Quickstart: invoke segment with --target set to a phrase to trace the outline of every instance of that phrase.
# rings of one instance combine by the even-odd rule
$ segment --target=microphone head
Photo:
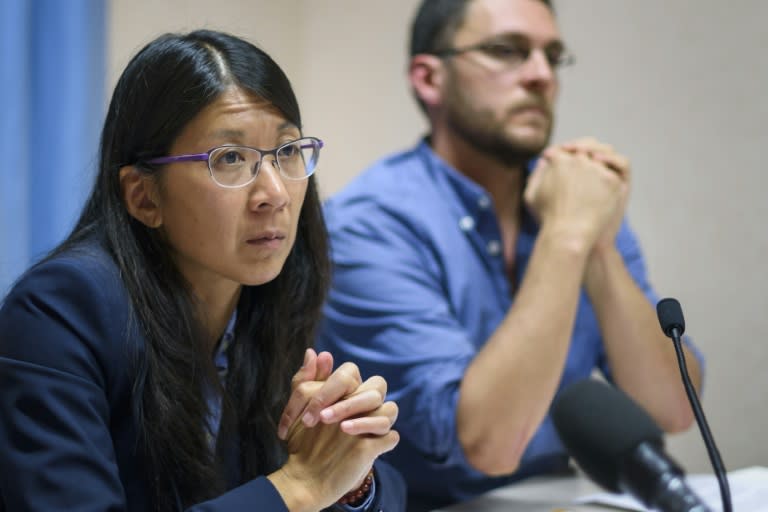
[[[619,484],[622,461],[641,443],[650,442],[661,448],[663,444],[662,431],[645,411],[624,393],[607,383],[591,379],[585,379],[572,384],[559,393],[552,405],[552,418],[561,440],[571,455],[585,473],[600,486],[612,492],[622,492]]]
[[[673,337],[672,330],[676,327],[680,336],[685,332],[685,323],[681,307],[678,301],[673,298],[666,298],[659,301],[657,305],[657,315],[663,332],[669,337]]]

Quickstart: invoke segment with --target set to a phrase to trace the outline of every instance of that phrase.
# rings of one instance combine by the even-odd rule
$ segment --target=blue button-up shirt
[[[380,374],[389,382],[389,398],[398,402],[400,412],[396,427],[403,439],[388,459],[406,476],[411,497],[445,497],[447,501],[462,500],[521,477],[567,466],[567,457],[549,416],[545,417],[523,455],[519,471],[513,477],[491,478],[474,470],[465,459],[456,431],[456,414],[460,383],[466,368],[509,311],[515,298],[503,260],[501,234],[489,193],[440,159],[424,141],[415,148],[378,162],[325,204],[334,268],[333,285],[325,309],[325,318],[318,340],[318,348],[330,350],[337,359],[358,362],[364,375]],[[611,378],[598,324],[586,294],[582,292],[561,385],[586,377],[596,368]],[[648,283],[643,259],[635,236],[625,222],[615,241],[632,276],[653,304],[657,299]],[[530,218],[524,218],[515,248],[516,283],[522,280],[537,234],[537,227]],[[434,507],[442,503],[437,498],[430,502]]]

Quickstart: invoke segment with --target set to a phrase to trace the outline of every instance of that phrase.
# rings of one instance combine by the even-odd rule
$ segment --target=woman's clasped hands
[[[327,352],[316,353],[308,348],[302,366],[292,379],[292,393],[284,409],[278,428],[278,436],[288,444],[288,458],[286,464],[269,477],[286,502],[290,511],[320,510],[333,504],[346,493],[359,487],[379,455],[393,449],[399,441],[399,434],[391,429],[398,415],[397,405],[391,401],[386,401],[387,383],[381,376],[373,376],[363,382],[358,366],[348,362],[341,365],[333,372],[333,356]]]

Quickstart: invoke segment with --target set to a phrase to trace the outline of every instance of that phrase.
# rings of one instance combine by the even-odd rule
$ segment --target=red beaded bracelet
[[[370,469],[362,484],[356,489],[347,493],[337,501],[338,504],[343,505],[347,505],[355,507],[360,506],[367,497],[372,485],[374,474],[373,469]]]

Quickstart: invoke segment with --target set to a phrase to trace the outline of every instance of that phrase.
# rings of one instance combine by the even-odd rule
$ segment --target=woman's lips
[[[246,240],[247,244],[254,246],[273,248],[277,248],[280,247],[286,238],[284,234],[280,232],[270,232],[268,233],[261,233]]]

